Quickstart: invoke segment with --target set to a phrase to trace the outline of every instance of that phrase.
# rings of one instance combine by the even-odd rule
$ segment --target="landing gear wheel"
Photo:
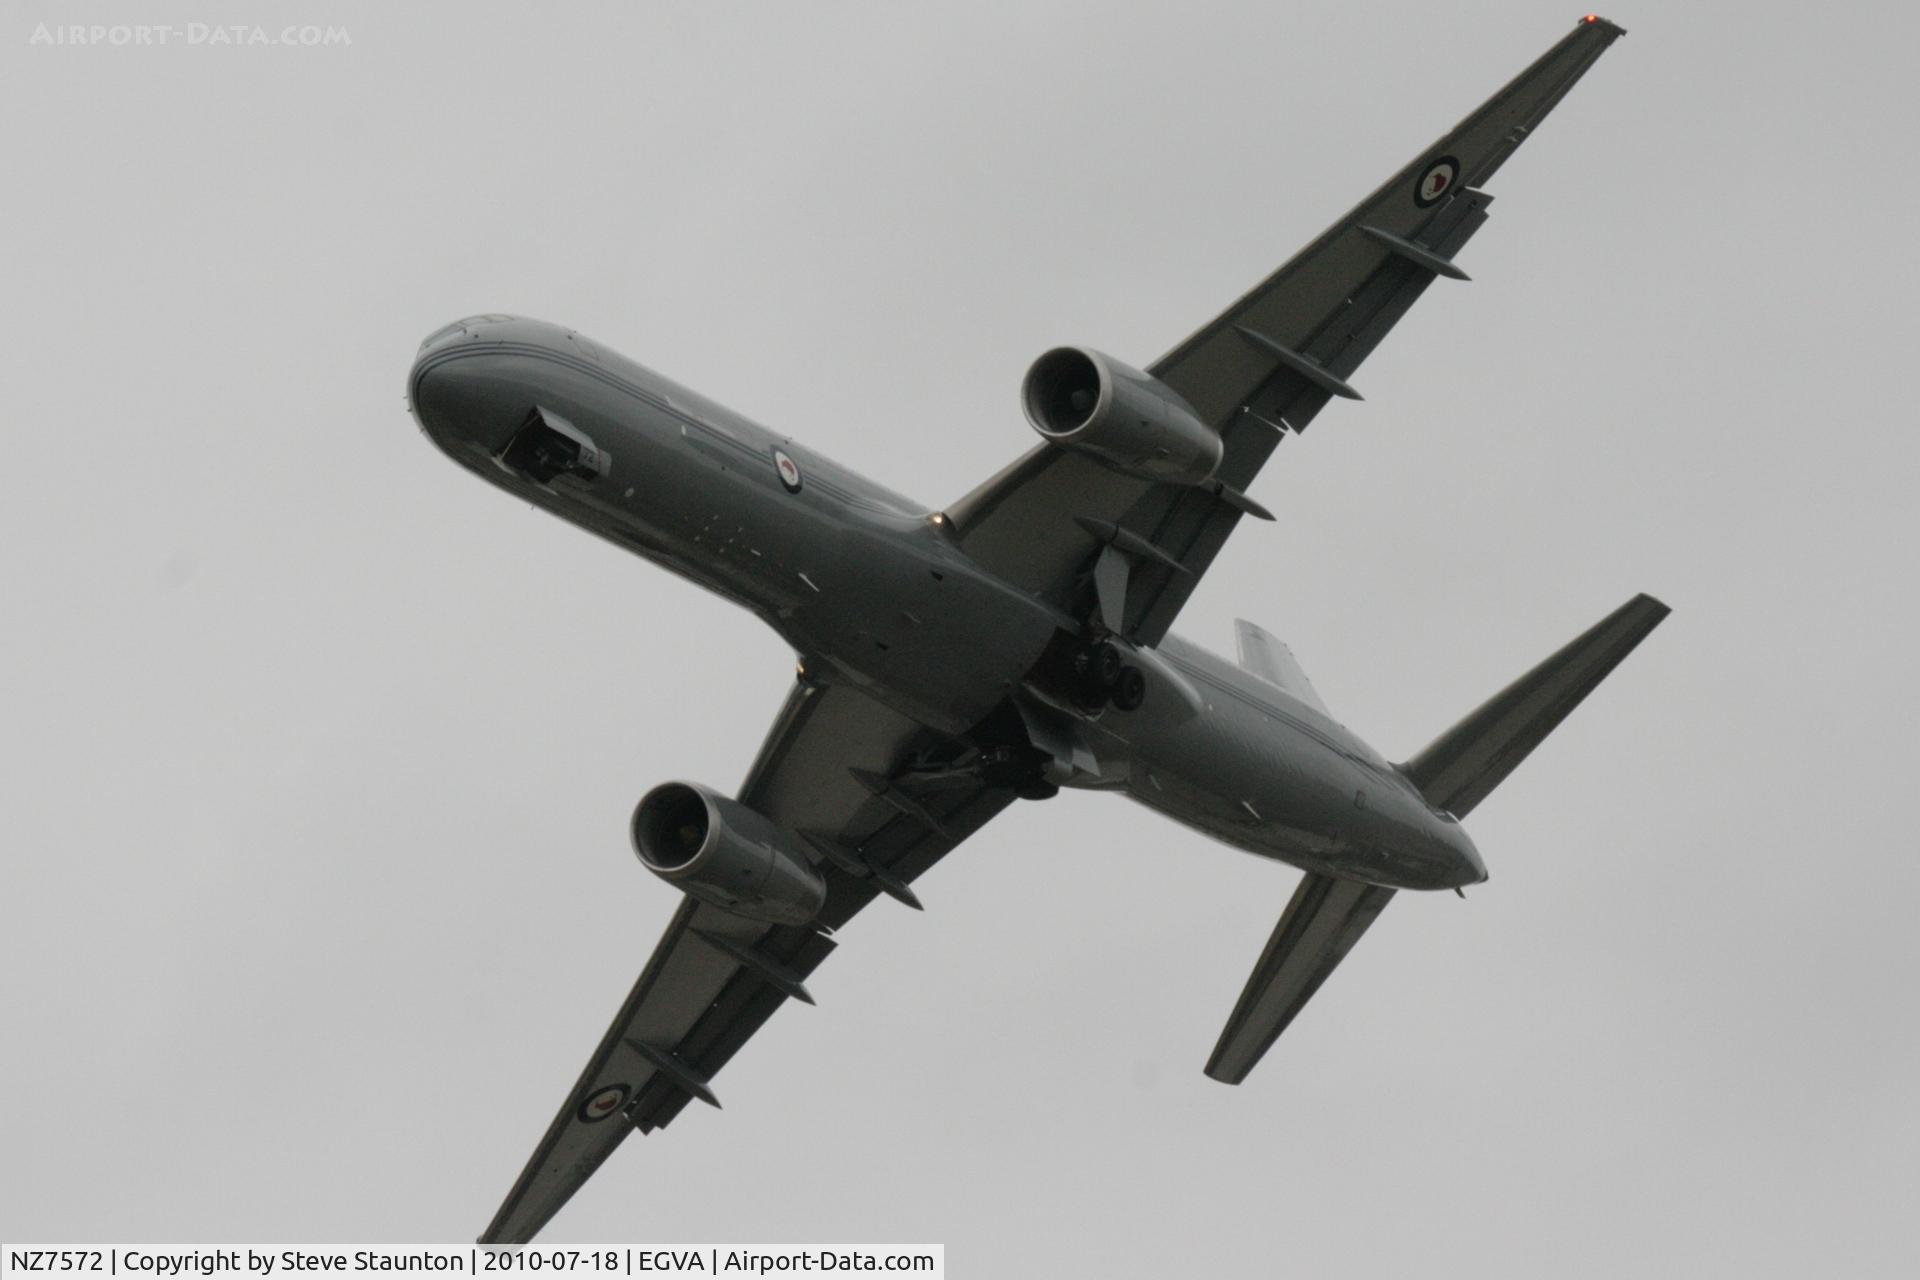
[[[1128,665],[1122,667],[1113,682],[1111,696],[1113,706],[1119,711],[1130,712],[1139,708],[1144,701],[1146,693],[1146,682],[1139,668]]]
[[[1057,795],[1059,789],[1057,785],[1036,779],[1023,784],[1015,792],[1020,798],[1028,800],[1045,800]]]
[[[1092,646],[1087,655],[1087,673],[1093,682],[1104,688],[1112,688],[1122,672],[1124,663],[1123,654],[1113,645],[1104,641]]]

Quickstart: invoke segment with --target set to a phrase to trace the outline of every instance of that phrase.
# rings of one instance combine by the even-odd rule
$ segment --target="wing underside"
[[[915,906],[911,882],[1013,800],[1013,793],[948,771],[930,785],[914,786],[901,775],[906,764],[950,756],[958,746],[851,688],[800,683],[790,696],[738,798],[772,819],[806,848],[824,849],[819,869],[828,886],[827,903],[808,926],[767,925],[688,898],[674,914],[647,965],[480,1242],[525,1243],[538,1232],[632,1131],[650,1132],[671,1122],[692,1100],[719,1106],[710,1082],[737,1050],[789,999],[813,1000],[804,982],[837,945],[832,934],[878,895],[887,894]]]
[[[1284,436],[1301,432],[1332,398],[1360,398],[1349,379],[1435,278],[1465,279],[1454,257],[1485,222],[1492,197],[1480,189],[1623,30],[1603,19],[1589,18],[1278,270],[1147,370],[1183,397],[1222,437],[1224,458],[1212,481],[1190,488],[1124,475],[1079,452],[1043,443],[948,509],[954,530],[970,555],[1065,610],[1085,610],[1087,564],[1103,540],[1088,527],[1101,521],[1149,544],[1157,554],[1138,558],[1127,585],[1120,632],[1142,643],[1157,644],[1243,514],[1266,515],[1246,492]]]

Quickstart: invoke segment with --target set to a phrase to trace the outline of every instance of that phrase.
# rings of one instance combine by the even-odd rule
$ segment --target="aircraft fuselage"
[[[438,448],[480,477],[752,610],[801,653],[806,679],[854,684],[912,719],[959,737],[1014,699],[1063,784],[1116,790],[1226,843],[1310,870],[1400,888],[1452,888],[1486,879],[1480,857],[1456,821],[1431,807],[1399,772],[1341,725],[1238,667],[1173,636],[1138,658],[1151,675],[1148,700],[1135,711],[1088,712],[1047,694],[1034,675],[1058,637],[1078,631],[1079,621],[981,568],[954,543],[944,518],[566,329],[528,319],[488,315],[445,327],[424,342],[408,383],[412,412]]]

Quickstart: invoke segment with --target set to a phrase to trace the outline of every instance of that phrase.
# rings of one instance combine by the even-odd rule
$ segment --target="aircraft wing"
[[[1106,542],[1146,541],[1151,551],[1135,555],[1125,590],[1122,633],[1144,644],[1157,644],[1242,514],[1269,515],[1245,493],[1283,436],[1304,429],[1331,397],[1360,398],[1348,379],[1436,276],[1465,279],[1452,258],[1487,218],[1486,182],[1623,30],[1605,19],[1590,16],[1472,114],[1416,158],[1282,267],[1148,369],[1187,401],[1223,437],[1224,459],[1212,480],[1197,488],[1131,478],[1073,450],[1042,444],[947,511],[965,550],[1021,586],[1075,613],[1087,610],[1081,593],[1089,562]]]
[[[836,930],[883,891],[917,907],[908,884],[1012,801],[1014,793],[941,768],[962,747],[848,687],[797,683],[742,788],[739,801],[771,818],[805,848],[808,834],[832,843],[835,860],[820,865],[828,887],[826,905],[812,926],[767,925],[689,898],[678,908],[643,972],[480,1242],[529,1242],[633,1129],[648,1132],[669,1123],[692,1098],[718,1106],[708,1082],[789,996],[812,1002],[802,982],[837,944],[823,929]],[[909,768],[927,775],[919,786],[898,780]]]

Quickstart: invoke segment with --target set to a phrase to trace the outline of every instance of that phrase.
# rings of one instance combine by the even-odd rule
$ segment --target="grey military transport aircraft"
[[[484,1235],[483,1243],[528,1242],[630,1133],[668,1125],[692,1099],[716,1106],[712,1078],[785,1000],[813,1001],[805,984],[854,915],[879,896],[918,909],[914,881],[1017,798],[1046,799],[1063,786],[1115,791],[1234,847],[1290,864],[1304,872],[1204,1069],[1226,1084],[1243,1079],[1399,890],[1457,890],[1487,877],[1462,820],[1667,614],[1645,594],[1623,605],[1404,762],[1392,764],[1336,722],[1281,642],[1243,620],[1234,664],[1169,634],[1175,617],[1241,518],[1273,519],[1248,490],[1272,451],[1335,398],[1359,399],[1348,379],[1434,278],[1466,279],[1454,256],[1489,216],[1485,184],[1623,29],[1591,16],[1269,278],[1143,372],[1089,348],[1059,347],[1033,362],[1020,393],[1039,445],[947,508],[932,512],[563,327],[508,315],[480,315],[440,328],[423,342],[409,380],[410,407],[433,444],[481,478],[746,607],[799,652],[798,678],[736,797],[684,780],[655,786],[632,812],[630,838],[641,864],[685,894],[652,957]]]

